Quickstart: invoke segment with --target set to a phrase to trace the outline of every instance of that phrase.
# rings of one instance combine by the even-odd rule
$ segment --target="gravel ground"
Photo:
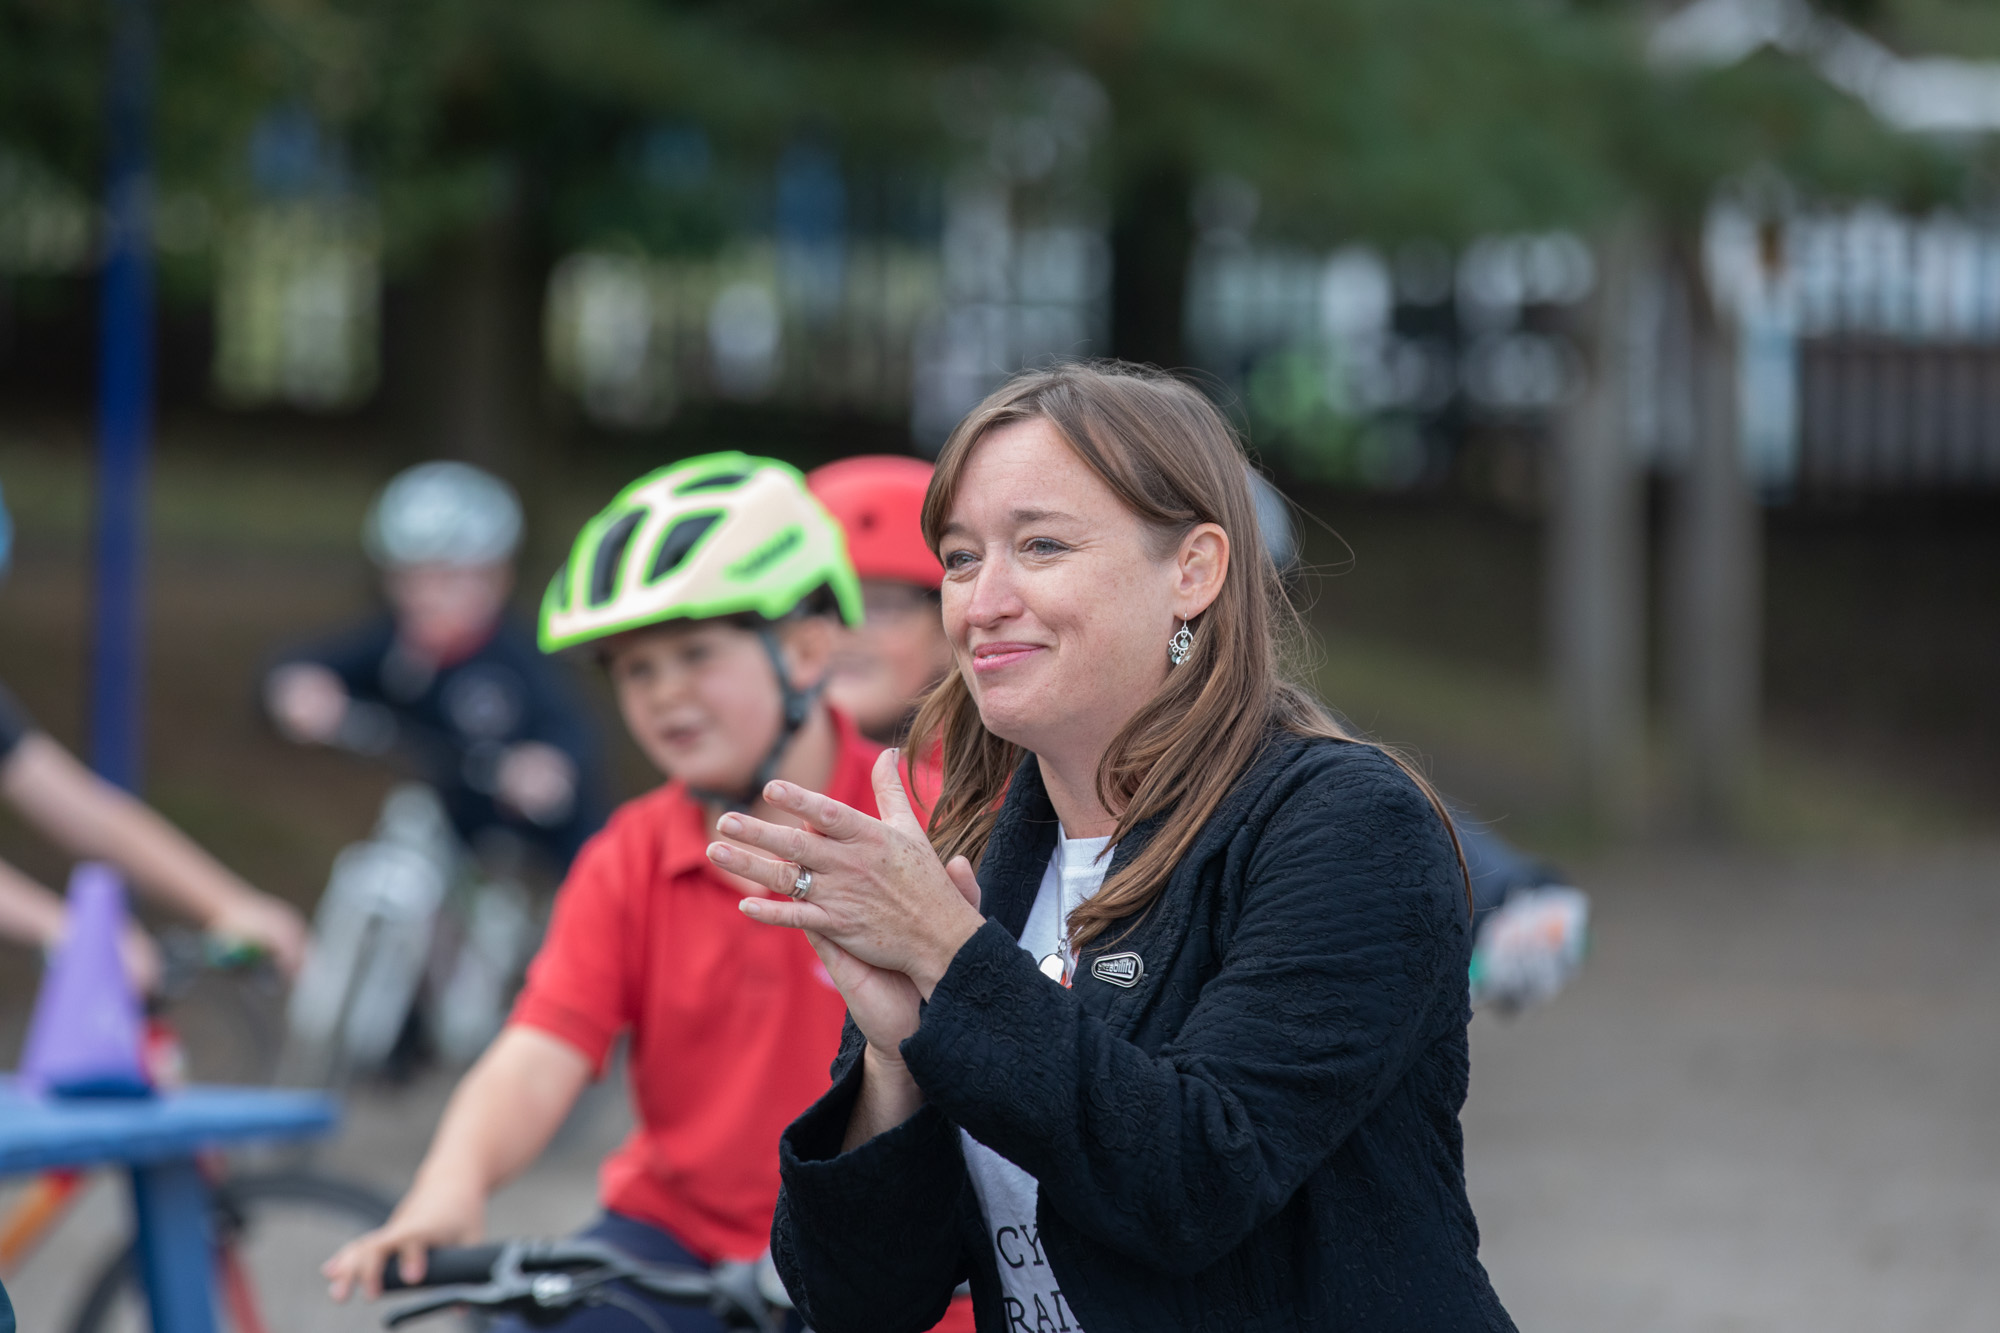
[[[1986,1026],[2000,1002],[2000,846],[1963,846],[1901,856],[1876,854],[1811,861],[1669,852],[1627,856],[1583,877],[1596,894],[1595,952],[1586,976],[1553,1006],[1513,1023],[1475,1019],[1473,1093],[1465,1117],[1470,1184],[1493,1280],[1522,1329],[1555,1333],[1740,1330],[1839,1333],[1911,1328],[1934,1333],[1991,1328],[2000,1285],[2000,1148],[1990,1131],[2000,1096],[2000,1053]],[[592,1214],[593,1164],[629,1123],[619,1089],[606,1085],[536,1168],[494,1202],[495,1232],[550,1234]],[[402,1091],[356,1097],[343,1138],[323,1155],[323,1164],[394,1190],[414,1166],[447,1089],[436,1079]],[[81,1274],[123,1224],[123,1195],[101,1183],[41,1254],[11,1283],[27,1331],[56,1330]],[[308,1269],[318,1238],[298,1240],[297,1287],[283,1292],[290,1330],[369,1328],[367,1317],[330,1318]]]
[[[1523,1330],[1844,1331],[1993,1329],[2000,1300],[2000,1145],[1992,1133],[2000,1092],[2000,1049],[1988,1026],[2000,1003],[2000,847],[1972,847],[1914,855],[1793,861],[1688,856],[1629,861],[1596,876],[1595,955],[1584,979],[1550,1008],[1511,1025],[1476,1019],[1471,1099],[1465,1115],[1469,1180],[1494,1283]]]

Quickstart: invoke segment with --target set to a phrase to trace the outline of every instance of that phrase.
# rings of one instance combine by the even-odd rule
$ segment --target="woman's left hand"
[[[962,856],[942,866],[908,803],[897,772],[897,752],[891,749],[876,761],[873,777],[881,819],[873,819],[836,800],[786,782],[770,782],[763,795],[770,804],[801,819],[806,828],[779,826],[736,813],[723,815],[717,831],[745,846],[714,842],[707,855],[718,867],[753,881],[780,897],[745,899],[740,908],[757,921],[812,931],[867,965],[906,975],[926,999],[958,950],[985,920],[975,906],[979,891],[970,864]],[[812,875],[803,900],[790,898],[801,871]]]
[[[850,1016],[870,1046],[894,1055],[902,1042],[917,1031],[920,1017],[920,998],[914,985],[906,975],[865,963],[819,934],[805,930],[805,934],[846,1003]]]

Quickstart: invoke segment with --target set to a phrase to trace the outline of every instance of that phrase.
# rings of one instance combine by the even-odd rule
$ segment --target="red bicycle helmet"
[[[933,470],[932,464],[907,456],[868,455],[839,460],[807,473],[807,486],[844,529],[850,561],[861,578],[897,581],[937,590],[942,584],[942,568],[935,554],[926,545],[920,529],[920,514]]]

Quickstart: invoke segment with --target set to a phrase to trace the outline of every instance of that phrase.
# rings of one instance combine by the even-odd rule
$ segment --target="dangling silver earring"
[[[1183,620],[1182,626],[1169,638],[1168,651],[1170,666],[1176,667],[1182,664],[1191,654],[1193,646],[1193,638],[1187,622]]]

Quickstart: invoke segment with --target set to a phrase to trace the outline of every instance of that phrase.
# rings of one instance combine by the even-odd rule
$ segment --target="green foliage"
[[[1259,186],[1268,225],[1303,240],[1589,225],[1642,199],[1673,215],[1697,208],[1719,178],[1765,163],[1814,189],[1928,199],[1957,189],[1971,154],[1892,135],[1794,61],[1768,56],[1719,73],[1661,76],[1642,60],[1651,7],[1632,0],[1124,0],[746,0],[156,0],[160,68],[157,135],[163,179],[226,200],[247,188],[244,144],[257,118],[277,106],[304,106],[349,150],[355,175],[379,200],[391,239],[415,246],[519,200],[552,244],[611,231],[666,249],[702,248],[739,219],[745,187],[786,142],[809,130],[855,155],[939,163],[949,154],[938,101],[951,73],[977,63],[1002,71],[1055,61],[1086,69],[1106,90],[1113,110],[1105,160],[1114,182],[1170,171],[1235,173]],[[90,189],[98,168],[108,5],[101,0],[0,0],[0,142]],[[2000,10],[1974,0],[1846,0],[1841,11],[1902,49],[2000,56]],[[715,170],[699,188],[662,189],[634,167],[633,146],[660,124],[700,125],[714,146]]]
[[[1457,234],[1585,218],[1615,202],[1617,182],[1602,108],[1622,77],[1632,74],[1635,47],[1619,24],[1525,0],[1274,0],[1238,5],[1184,1],[1107,9],[1106,14],[1149,14],[1150,23],[1082,22],[1073,47],[1108,86],[1119,127],[1118,155],[1125,164],[1179,154],[1199,170],[1225,170],[1254,181],[1280,220],[1302,235]]]
[[[103,103],[103,55],[108,43],[108,29],[97,6],[73,5],[60,0],[0,0],[0,139],[17,150],[32,148],[37,164],[75,183],[87,179],[99,151],[99,125]]]
[[[290,85],[311,88],[313,108],[352,145],[360,173],[381,193],[393,236],[422,238],[473,220],[519,191],[560,242],[612,230],[669,250],[712,245],[723,228],[743,163],[763,165],[802,127],[822,127],[852,144],[899,142],[909,152],[936,136],[930,102],[936,68],[924,48],[896,39],[888,25],[843,23],[839,5],[786,3],[718,5],[621,0],[297,0],[281,7],[267,1],[269,44],[298,66]],[[705,188],[656,189],[634,166],[633,145],[662,123],[699,124],[714,143],[718,169]]]
[[[1345,390],[1347,374],[1339,348],[1296,345],[1269,351],[1252,366],[1245,380],[1243,406],[1247,411],[1247,428],[1261,458],[1278,463],[1294,479],[1329,486],[1392,490],[1408,487],[1423,472],[1426,462],[1425,448],[1410,420],[1362,411]]]
[[[1847,9],[1860,8],[1860,14],[1848,13],[1850,19],[1870,27],[1905,55],[1940,54],[1987,60],[2000,59],[2000,9],[1986,0],[1848,0]]]
[[[1429,235],[1451,240],[1480,232],[1592,225],[1640,200],[1673,217],[1702,208],[1717,181],[1753,167],[1772,165],[1808,189],[1923,198],[1956,188],[1968,158],[1962,145],[1940,146],[1893,133],[1795,61],[1769,56],[1720,72],[1676,76],[1651,70],[1642,56],[1652,8],[1627,3],[1559,4],[1538,0],[1261,0],[1253,5],[1161,0],[1149,5],[1120,4],[1078,19],[1065,44],[1108,84],[1120,129],[1117,150],[1125,162],[1177,155],[1195,168],[1243,175],[1259,187],[1276,227],[1302,240]],[[1951,6],[1954,0],[1902,0],[1909,8]]]

